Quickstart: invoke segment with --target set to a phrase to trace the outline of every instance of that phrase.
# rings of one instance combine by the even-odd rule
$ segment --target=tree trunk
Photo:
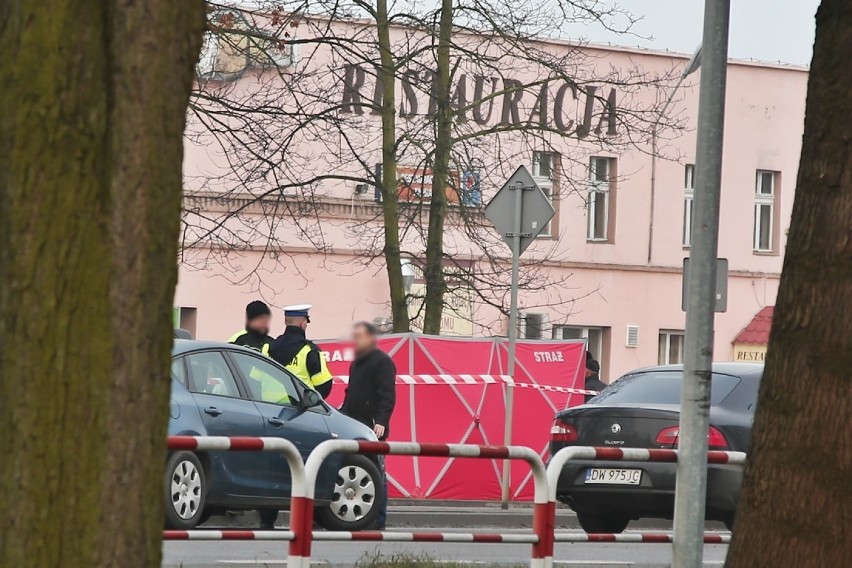
[[[162,524],[164,444],[169,389],[170,311],[174,287],[181,180],[182,128],[205,15],[201,1],[172,2],[167,0],[51,3],[20,0],[3,3],[0,21],[0,71],[0,237],[5,244],[0,251],[0,381],[0,566],[89,568],[98,566],[159,567]]]
[[[450,179],[449,172],[452,153],[452,135],[453,113],[450,103],[451,97],[451,81],[450,48],[452,40],[453,14],[453,0],[442,0],[440,16],[436,64],[435,86],[432,91],[436,106],[435,150],[434,154],[432,195],[430,203],[426,255],[426,263],[424,273],[426,285],[424,322],[423,329],[424,333],[438,335],[441,330],[441,318],[444,306],[445,280],[443,269],[443,244],[445,220],[447,213],[447,197],[446,192]]]
[[[808,88],[804,138],[794,207],[767,358],[755,420],[753,442],[727,567],[783,566],[800,567],[847,566],[849,561],[852,454],[849,420],[852,411],[849,373],[852,368],[852,150],[847,121],[837,119],[852,115],[852,75],[846,71],[852,52],[852,6],[845,0],[823,0],[817,15],[817,33]]]
[[[410,330],[410,325],[406,295],[402,274],[399,229],[399,199],[397,187],[395,81],[396,77],[393,50],[391,43],[387,0],[377,0],[376,7],[377,41],[380,54],[380,62],[377,80],[381,81],[382,95],[382,106],[380,110],[382,125],[382,167],[380,187],[382,198],[384,241],[384,249],[390,296],[394,332],[406,332]]]

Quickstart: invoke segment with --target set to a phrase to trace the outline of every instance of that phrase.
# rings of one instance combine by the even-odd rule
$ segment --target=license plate
[[[591,468],[586,471],[585,484],[603,484],[626,485],[640,485],[642,470],[636,469],[627,469]]]

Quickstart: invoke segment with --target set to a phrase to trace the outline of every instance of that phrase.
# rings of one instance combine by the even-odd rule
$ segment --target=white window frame
[[[589,187],[587,201],[587,240],[594,242],[605,242],[609,241],[609,213],[611,194],[612,169],[613,162],[612,158],[597,156],[590,157],[589,168]],[[596,230],[595,220],[597,211],[596,194],[603,194],[604,198],[603,231],[603,237],[595,236]],[[605,163],[607,168],[606,175],[606,180],[597,180],[597,168],[600,163]]]
[[[683,360],[685,341],[685,332],[681,330],[660,330],[658,338],[658,364],[662,365],[675,364],[681,364]],[[680,352],[680,360],[676,361],[672,361],[671,347],[673,338],[679,338],[681,347]],[[663,360],[660,359],[659,354],[659,347],[661,341],[665,341],[664,355]]]
[[[760,253],[769,253],[774,252],[775,208],[777,177],[777,172],[768,170],[756,170],[754,216],[753,251]],[[761,246],[760,238],[762,226],[761,215],[762,209],[769,207],[769,214],[768,241],[767,246]],[[762,181],[765,175],[771,180],[769,193],[762,192]]]
[[[599,358],[603,358],[603,344],[604,328],[599,326],[558,325],[552,326],[552,339],[573,339],[573,337],[566,337],[564,331],[570,330],[579,332],[579,336],[587,341],[587,346],[591,346],[590,339],[591,332],[597,332],[597,338],[593,349],[589,349]]]
[[[695,164],[686,164],[684,170],[684,204],[683,227],[682,243],[684,248],[691,248],[691,235],[693,224],[694,202],[695,176]]]
[[[534,151],[532,163],[532,176],[535,181],[541,188],[553,205],[553,175],[556,162],[555,157],[555,153],[543,151]],[[548,222],[541,232],[537,237],[544,238],[552,237],[552,222]],[[546,172],[542,173],[542,167],[543,157],[549,162],[549,174]]]

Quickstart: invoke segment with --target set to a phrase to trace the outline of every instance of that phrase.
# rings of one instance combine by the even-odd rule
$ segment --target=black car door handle
[[[276,427],[279,427],[284,425],[284,421],[280,419],[276,418],[269,418],[268,421],[269,424]]]
[[[222,411],[215,407],[209,407],[204,410],[205,413],[211,416],[218,416],[222,414]]]

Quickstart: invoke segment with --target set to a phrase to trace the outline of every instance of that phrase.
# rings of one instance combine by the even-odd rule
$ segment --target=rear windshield
[[[682,371],[653,371],[627,375],[615,382],[600,394],[591,400],[591,404],[631,404],[636,403],[659,404],[681,404]],[[728,375],[712,374],[711,405],[716,405],[726,398],[741,381],[738,377]]]

